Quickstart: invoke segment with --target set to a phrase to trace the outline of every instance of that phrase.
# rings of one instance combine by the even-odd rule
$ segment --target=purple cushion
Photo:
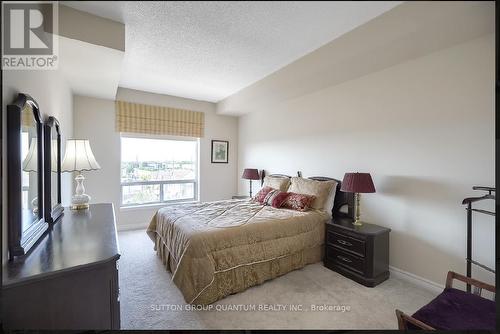
[[[439,330],[494,330],[496,322],[496,313],[495,302],[463,291],[452,288],[446,288],[443,292],[428,304],[416,312],[413,317]]]

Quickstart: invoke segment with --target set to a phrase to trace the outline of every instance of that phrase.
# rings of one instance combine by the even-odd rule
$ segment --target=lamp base
[[[249,190],[249,197],[252,198],[252,180],[249,180],[250,185]]]
[[[355,220],[353,223],[352,221],[352,225],[358,226],[362,226],[363,224],[363,222],[359,220]]]
[[[89,207],[89,202],[91,198],[89,195],[85,194],[76,194],[72,196],[71,210],[77,210],[88,209]]]
[[[72,204],[70,207],[71,210],[82,210],[89,209],[89,204]]]
[[[85,179],[83,175],[81,173],[75,177],[75,181],[77,182],[76,191],[75,189],[76,194],[72,196],[71,210],[77,210],[88,209],[89,207],[89,202],[91,198],[90,196],[84,193],[85,189],[83,183],[84,179]]]
[[[354,195],[355,205],[355,220],[352,224],[355,226],[359,226],[363,225],[360,219],[360,195],[359,193],[355,193]]]
[[[38,216],[38,197],[35,197],[31,202],[32,208],[33,206],[32,212],[34,216]]]

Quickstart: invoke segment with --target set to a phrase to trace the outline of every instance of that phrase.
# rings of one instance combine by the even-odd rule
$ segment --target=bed
[[[236,293],[310,264],[321,261],[324,247],[325,222],[331,217],[329,213],[321,210],[312,210],[304,212],[267,206],[247,200],[225,200],[212,202],[179,204],[161,208],[151,220],[147,233],[154,243],[155,249],[167,270],[171,272],[173,281],[182,293],[187,303],[194,304],[210,304],[228,295]],[[312,179],[321,181],[332,180],[337,182],[335,200],[332,211],[333,215],[352,215],[352,198],[349,194],[340,192],[340,181],[331,178],[317,177]],[[347,213],[340,212],[344,204],[349,208]]]

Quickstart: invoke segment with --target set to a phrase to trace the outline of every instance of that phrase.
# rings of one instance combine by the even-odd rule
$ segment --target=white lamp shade
[[[101,168],[94,156],[90,146],[89,140],[69,139],[66,142],[66,149],[64,158],[62,164],[61,168],[62,172],[87,171],[93,170],[97,170]]]
[[[38,166],[38,159],[37,148],[38,144],[37,142],[37,138],[32,138],[30,144],[28,152],[25,158],[22,163],[22,170],[26,172],[37,172]]]

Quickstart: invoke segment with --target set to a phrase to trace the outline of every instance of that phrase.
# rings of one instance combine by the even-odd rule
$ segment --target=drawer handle
[[[349,263],[353,261],[345,257],[338,255],[337,258],[338,258],[345,262],[349,262]]]
[[[352,243],[348,242],[343,240],[337,239],[337,242],[343,245],[348,246],[352,246]]]

